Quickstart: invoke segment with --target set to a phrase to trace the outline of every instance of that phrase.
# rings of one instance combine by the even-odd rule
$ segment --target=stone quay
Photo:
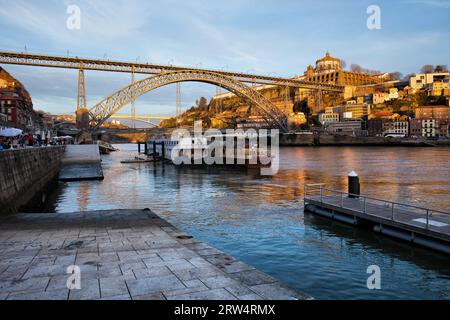
[[[0,218],[0,299],[15,300],[202,300],[299,300],[312,298],[287,286],[274,278],[182,232],[149,210],[121,210],[69,213],[48,213],[6,215]],[[79,287],[70,291],[68,280],[72,275],[67,269],[79,268]]]

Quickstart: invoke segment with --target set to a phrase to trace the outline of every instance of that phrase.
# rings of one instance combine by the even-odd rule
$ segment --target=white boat
[[[174,162],[174,157],[179,157],[189,161],[184,161],[184,164],[191,164],[196,165],[201,164],[205,164],[204,155],[205,153],[215,158],[215,151],[222,149],[223,158],[220,164],[232,164],[236,166],[257,167],[265,167],[271,165],[272,156],[267,148],[259,148],[257,137],[250,137],[234,134],[223,135],[210,135],[199,137],[166,138],[152,139],[147,141],[147,151],[149,155]],[[227,141],[233,140],[233,152],[227,151]],[[236,139],[243,139],[241,143],[242,149],[238,149]]]

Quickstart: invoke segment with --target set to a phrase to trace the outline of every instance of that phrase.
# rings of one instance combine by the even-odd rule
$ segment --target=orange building
[[[309,81],[327,83],[348,86],[354,86],[374,84],[380,83],[387,80],[382,77],[375,75],[371,75],[363,73],[358,73],[342,70],[342,60],[332,57],[328,51],[324,57],[316,61],[316,67],[309,65],[305,73],[306,80]]]
[[[427,119],[446,120],[450,120],[450,107],[448,106],[422,106],[424,107],[419,107],[415,109],[415,115],[416,119]]]
[[[4,114],[9,125],[23,129],[27,129],[27,127],[31,127],[34,119],[36,115],[33,111],[33,106],[31,98],[29,94],[20,82],[13,78],[10,74],[0,67],[0,113]]]

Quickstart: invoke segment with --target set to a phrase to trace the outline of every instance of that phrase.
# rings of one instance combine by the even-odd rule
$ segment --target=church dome
[[[317,64],[321,62],[339,62],[340,64],[340,59],[335,58],[331,56],[329,52],[327,52],[325,56],[325,57],[322,58],[316,61],[316,65]]]
[[[328,51],[324,57],[316,61],[316,71],[320,72],[323,71],[337,71],[341,70],[341,60],[336,58],[332,57]]]

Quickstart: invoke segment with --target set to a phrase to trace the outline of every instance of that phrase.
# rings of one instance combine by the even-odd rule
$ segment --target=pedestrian
[[[28,146],[32,147],[33,145],[33,135],[30,133],[27,138],[28,144]]]

